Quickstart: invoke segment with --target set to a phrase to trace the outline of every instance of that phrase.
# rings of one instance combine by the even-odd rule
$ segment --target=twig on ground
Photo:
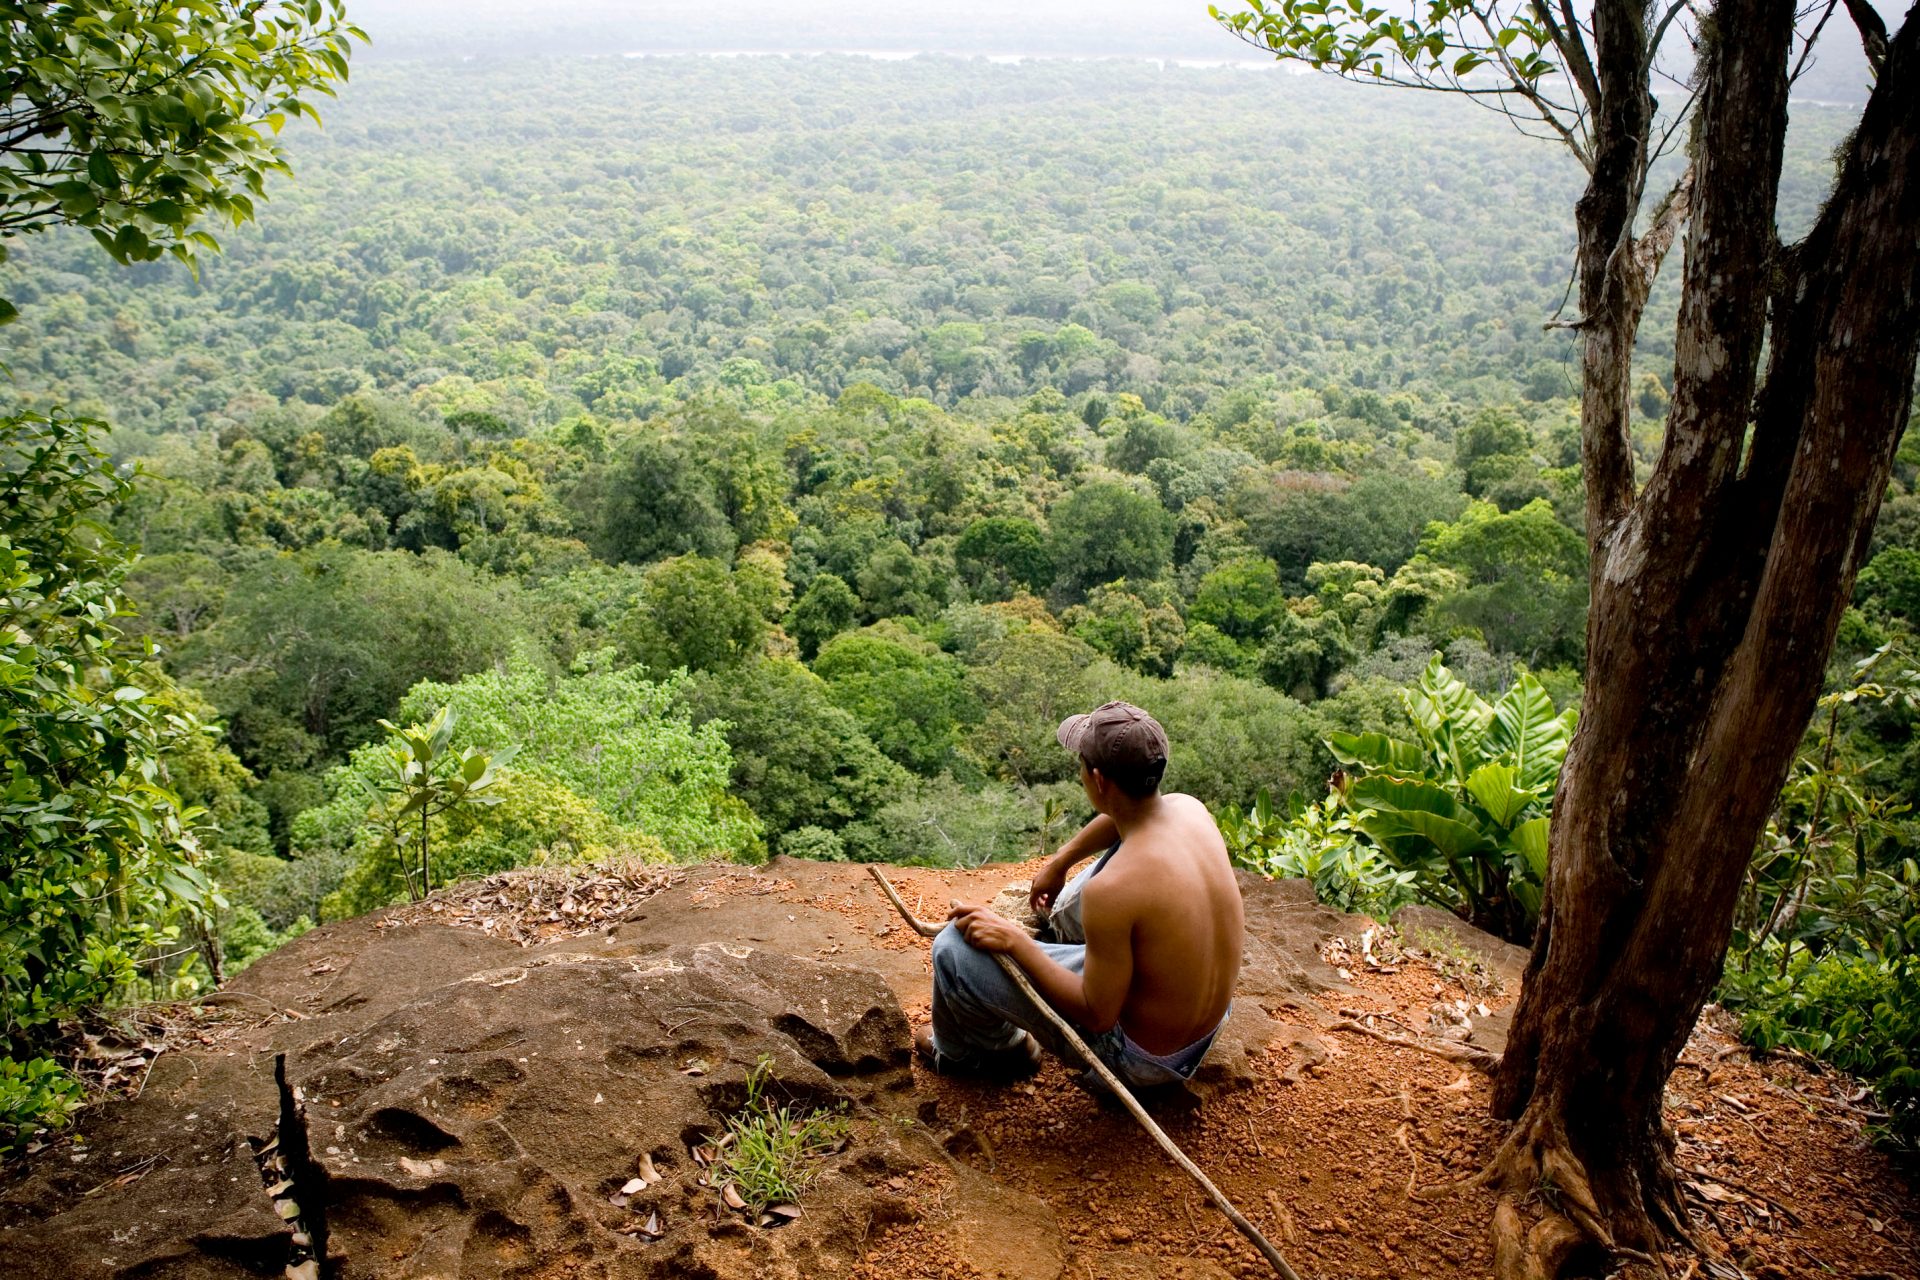
[[[1424,1053],[1489,1073],[1497,1068],[1501,1060],[1501,1055],[1463,1044],[1409,1038],[1391,1035],[1366,1026],[1351,1019],[1340,1019],[1327,1024],[1326,1029],[1334,1031],[1349,1031],[1375,1038],[1391,1045]]]
[[[157,1049],[149,1056],[139,1082],[130,1096],[129,1101],[137,1101],[143,1092],[154,1066],[164,1049]]]
[[[1711,1172],[1705,1169],[1679,1166],[1681,1172],[1693,1177],[1703,1178],[1764,1201],[1780,1211],[1797,1226],[1804,1222],[1797,1212],[1790,1206],[1748,1185]]]
[[[1284,1280],[1301,1280],[1286,1260],[1147,1113],[1127,1087],[1098,1056],[1089,1049],[1077,1030],[1041,997],[1019,965],[1004,953],[994,952],[994,958],[1024,996],[1040,1011],[1170,1157],[1201,1186],[1216,1206],[1259,1251]],[[922,936],[931,938],[945,926],[926,922],[913,915],[877,865],[867,868],[909,927]]]
[[[282,1016],[295,1021],[306,1020],[309,1015],[281,1007],[263,997],[249,992],[223,989],[211,992],[199,997],[191,1002],[203,1005],[211,1005],[248,1000],[256,1001],[276,1015]]]

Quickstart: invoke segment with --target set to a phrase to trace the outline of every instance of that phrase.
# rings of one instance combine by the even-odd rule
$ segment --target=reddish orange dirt
[[[1199,1106],[1159,1112],[1161,1125],[1308,1280],[1482,1280],[1491,1273],[1492,1195],[1471,1185],[1503,1133],[1489,1115],[1487,1078],[1441,1058],[1329,1024],[1361,1022],[1384,1034],[1433,1037],[1445,1008],[1465,1008],[1481,1032],[1498,1026],[1517,993],[1516,952],[1492,949],[1476,964],[1470,947],[1370,930],[1371,921],[1305,908],[1315,926],[1282,940],[1277,919],[1250,908],[1285,887],[1249,885],[1249,954],[1267,967],[1304,960],[1339,984],[1300,985],[1319,994],[1268,998],[1244,976],[1235,1021],[1272,1038],[1251,1040],[1252,1083],[1211,1093]],[[781,861],[761,870],[730,866],[549,869],[456,887],[423,904],[316,932],[267,1000],[245,994],[167,1025],[167,1046],[234,1051],[266,1023],[318,1016],[371,937],[411,927],[464,964],[441,924],[528,946],[614,942],[739,944],[870,968],[892,988],[912,1023],[928,1019],[929,943],[900,922],[861,867]],[[1857,1084],[1801,1061],[1750,1058],[1723,1014],[1708,1013],[1669,1084],[1667,1104],[1699,1236],[1712,1258],[1670,1254],[1671,1280],[1920,1280],[1920,1215],[1910,1175],[1867,1144]],[[915,1072],[869,1099],[892,1123],[921,1126],[971,1167],[1049,1206],[1066,1240],[1064,1280],[1204,1280],[1272,1275],[1268,1265],[1124,1111],[1081,1090],[1067,1065],[1053,1060],[1028,1082],[1001,1088]],[[948,1167],[930,1164],[886,1184],[912,1210],[866,1226],[858,1280],[995,1280],[1022,1224],[983,1213]],[[1038,861],[962,871],[889,868],[889,877],[915,915],[939,920],[955,897],[985,902],[1035,871]],[[145,1045],[131,1075],[143,1081],[158,1050]],[[64,1162],[63,1142],[42,1158]]]
[[[1298,1051],[1276,1044],[1260,1059],[1259,1083],[1158,1121],[1307,1280],[1478,1280],[1490,1274],[1493,1195],[1468,1184],[1496,1147],[1503,1127],[1489,1116],[1487,1078],[1430,1055],[1350,1032],[1318,1030],[1331,1058],[1302,1072]],[[1724,1016],[1704,1018],[1669,1085],[1668,1107],[1700,1235],[1720,1260],[1755,1280],[1824,1276],[1895,1280],[1920,1278],[1920,1212],[1909,1177],[1866,1142],[1849,1080],[1780,1058],[1753,1062]],[[1007,1088],[915,1073],[914,1102],[941,1127],[970,1131],[962,1159],[1052,1207],[1071,1244],[1065,1275],[1073,1280],[1272,1275],[1272,1270],[1127,1114],[1080,1089],[1066,1064],[1051,1060],[1034,1079]],[[1397,1035],[1425,1032],[1435,1002],[1485,1003],[1496,1016],[1518,994],[1485,975],[1433,957],[1401,958],[1377,968],[1358,963],[1344,970],[1357,994],[1322,995],[1317,1002],[1329,1017],[1373,1015],[1375,1027]],[[916,1026],[928,1017],[928,944],[882,912],[877,892],[836,875],[828,886],[729,876],[708,882],[691,894],[695,904],[736,892],[775,893],[788,905],[832,913],[847,921],[828,950],[854,964],[860,949],[919,952],[919,982],[903,981],[899,956],[883,968]],[[938,1187],[922,1188],[929,1216],[879,1236],[859,1274],[869,1280],[975,1276],[964,1242],[939,1231]],[[953,896],[985,899],[1038,867],[1034,861],[952,873],[900,868],[890,878],[915,914],[938,920]],[[1674,1277],[1711,1275],[1699,1257],[1671,1255]],[[1285,1007],[1268,1011],[1282,1022],[1313,1030],[1325,1021]],[[1335,950],[1326,958],[1346,966],[1352,953]]]

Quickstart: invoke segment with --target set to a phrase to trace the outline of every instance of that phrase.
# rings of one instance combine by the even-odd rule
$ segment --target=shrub
[[[847,854],[841,837],[834,832],[818,826],[808,825],[789,831],[779,839],[779,852],[785,856],[816,861],[847,862]]]
[[[1804,949],[1796,953],[1783,976],[1769,959],[1776,959],[1783,945],[1772,941],[1744,972],[1740,964],[1730,962],[1719,993],[1723,1002],[1740,1015],[1743,1038],[1760,1050],[1788,1048],[1822,1059],[1871,1083],[1886,1118],[1877,1125],[1878,1136],[1891,1144],[1911,1149],[1920,1143],[1920,958],[1911,953],[1888,957],[1831,952],[1817,957]]]
[[[84,1088],[49,1058],[34,1058],[23,1061],[0,1057],[0,1160],[14,1155],[38,1134],[64,1126],[71,1114],[84,1104]]]
[[[1333,733],[1328,742],[1340,762],[1363,772],[1340,791],[1356,815],[1355,823],[1395,866],[1412,872],[1425,894],[1462,909],[1473,923],[1519,943],[1529,939],[1538,916],[1546,873],[1551,798],[1574,727],[1575,711],[1557,712],[1539,682],[1525,673],[1496,703],[1488,704],[1451,673],[1435,653],[1417,687],[1403,692],[1402,702],[1419,742],[1406,742],[1378,733]]]
[[[197,741],[200,726],[183,707],[170,707],[152,691],[165,688],[145,645],[136,645],[116,626],[131,551],[104,531],[102,516],[131,493],[131,481],[115,472],[92,439],[104,424],[57,413],[0,418],[0,777],[6,798],[0,805],[0,1124],[13,1136],[63,1119],[77,1090],[40,1054],[55,1022],[112,998],[133,976],[140,956],[186,927],[205,928],[221,901],[205,871],[193,825],[198,816],[170,791],[164,762],[171,751]]]
[[[1218,823],[1233,863],[1269,878],[1300,878],[1311,882],[1318,901],[1345,912],[1363,913],[1384,921],[1394,910],[1419,898],[1415,873],[1393,867],[1376,848],[1360,839],[1354,816],[1333,799],[1309,806],[1295,793],[1281,810],[1275,808],[1268,790],[1261,789],[1252,808],[1225,810]]]

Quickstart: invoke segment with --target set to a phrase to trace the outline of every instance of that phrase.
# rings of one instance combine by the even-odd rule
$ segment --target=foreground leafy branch
[[[199,251],[218,251],[216,238],[195,226],[208,213],[237,225],[252,219],[268,173],[291,171],[275,138],[291,118],[320,118],[308,95],[334,93],[334,83],[347,79],[351,44],[366,34],[344,20],[344,0],[190,0],[183,2],[104,0],[0,3],[0,64],[9,76],[0,110],[0,239],[67,224],[87,228],[114,259],[123,264],[156,259],[166,252],[192,267]],[[0,324],[15,317],[15,307],[0,300]]]

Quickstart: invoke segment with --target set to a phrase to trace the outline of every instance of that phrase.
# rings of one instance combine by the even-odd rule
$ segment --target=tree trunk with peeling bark
[[[1799,245],[1781,246],[1774,231],[1795,13],[1789,0],[1723,0],[1704,27],[1688,175],[1636,239],[1652,112],[1647,0],[1600,0],[1593,12],[1595,74],[1591,181],[1578,207],[1584,386],[1582,426],[1591,568],[1587,693],[1556,796],[1544,908],[1493,1106],[1515,1124],[1493,1171],[1515,1195],[1552,1184],[1560,1210],[1592,1240],[1615,1250],[1650,1252],[1687,1229],[1661,1107],[1665,1083],[1719,974],[1744,873],[1810,716],[1910,410],[1920,322],[1920,9],[1888,41],[1876,85],[1816,227]],[[1637,493],[1628,438],[1630,358],[1652,275],[1683,220],[1686,230],[1671,409],[1660,459]],[[1495,1227],[1502,1273],[1551,1276],[1579,1238],[1553,1218],[1530,1233],[1509,1204]]]

